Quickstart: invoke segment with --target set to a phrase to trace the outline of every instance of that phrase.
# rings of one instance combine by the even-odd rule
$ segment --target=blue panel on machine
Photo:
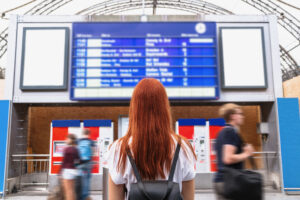
[[[226,122],[224,118],[218,118],[214,119],[208,119],[210,127],[211,126],[225,126],[226,124]]]
[[[52,120],[52,127],[80,127],[80,120]]]
[[[174,99],[218,99],[219,95],[217,52],[216,23],[212,22],[208,22],[204,23],[200,22],[149,22],[145,23],[135,22],[105,23],[73,23],[73,33],[71,95],[71,100],[92,100],[115,99],[130,99],[133,89],[140,80],[149,77],[158,79],[166,88],[169,98]]]
[[[83,121],[84,123],[84,127],[111,127],[112,123],[112,121],[110,120],[85,120]]]
[[[206,124],[206,119],[178,119],[178,122],[179,126],[205,126]]]

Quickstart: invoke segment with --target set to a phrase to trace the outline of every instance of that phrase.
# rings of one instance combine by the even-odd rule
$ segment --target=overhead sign
[[[71,96],[71,100],[90,100],[113,99],[130,99],[133,89],[140,80],[146,77],[156,78],[165,86],[169,97],[175,99],[217,99],[219,95],[218,87],[216,23],[210,22],[205,23],[193,22],[149,22],[145,23],[139,22],[129,23],[73,23],[73,34]]]

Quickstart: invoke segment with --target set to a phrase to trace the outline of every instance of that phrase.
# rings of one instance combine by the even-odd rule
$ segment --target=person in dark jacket
[[[237,169],[244,169],[244,162],[248,157],[252,155],[254,150],[252,145],[248,144],[244,144],[240,135],[240,127],[244,121],[244,116],[241,107],[235,104],[230,103],[222,106],[219,111],[219,115],[226,120],[226,125],[219,133],[216,142],[215,151],[216,149],[217,155],[218,170],[214,179],[214,186],[217,197],[217,200],[227,200],[224,196],[224,187],[223,170],[224,166]]]

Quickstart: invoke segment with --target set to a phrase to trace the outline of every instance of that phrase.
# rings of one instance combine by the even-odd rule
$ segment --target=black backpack
[[[179,154],[180,149],[180,145],[178,142],[175,152],[168,180],[166,180],[142,181],[142,180],[135,163],[130,151],[131,150],[127,150],[127,154],[129,158],[131,164],[135,175],[137,180],[137,183],[133,183],[130,185],[130,189],[128,197],[128,200],[183,200],[182,196],[181,195],[180,188],[178,183],[173,182],[173,178]]]

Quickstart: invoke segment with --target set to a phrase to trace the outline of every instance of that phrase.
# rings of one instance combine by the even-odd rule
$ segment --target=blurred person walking
[[[82,138],[78,140],[78,147],[80,155],[80,164],[77,169],[80,169],[81,177],[81,195],[80,200],[85,200],[90,199],[89,194],[90,187],[91,171],[93,166],[92,159],[93,154],[93,150],[95,146],[93,141],[90,138],[90,130],[88,129],[84,129],[82,133]]]
[[[75,180],[78,175],[78,171],[76,168],[76,164],[78,164],[80,160],[79,155],[79,153],[76,147],[76,143],[77,139],[75,135],[73,134],[68,134],[68,135],[65,142],[66,142],[67,146],[64,150],[63,155],[63,160],[60,172],[63,180],[63,185],[64,189],[65,197],[66,200],[74,200],[76,199],[75,190]]]
[[[244,169],[244,161],[248,158],[253,154],[254,150],[253,146],[249,144],[243,145],[243,141],[240,135],[240,127],[244,121],[244,116],[241,107],[235,104],[230,103],[222,106],[219,111],[219,115],[224,118],[226,122],[226,126],[220,131],[216,140],[216,144],[215,148],[217,153],[218,170],[215,176],[214,181],[214,186],[217,197],[217,200],[224,200],[229,199],[224,197],[224,173],[223,169],[226,167],[236,169]]]
[[[130,197],[131,187],[146,183],[142,181],[134,185],[137,181],[135,174],[139,175],[139,180],[153,181],[154,184],[160,181],[156,180],[167,180],[171,170],[174,168],[174,177],[170,176],[169,180],[173,181],[178,188],[179,199],[194,200],[194,179],[195,177],[194,164],[196,158],[192,147],[188,141],[180,136],[175,134],[172,128],[172,122],[169,103],[165,88],[157,79],[142,79],[135,88],[131,99],[129,113],[129,126],[127,134],[112,144],[108,152],[107,157],[109,172],[109,200],[115,200],[126,199],[130,198],[135,199],[149,199],[147,192],[147,187],[142,193],[138,192],[139,198]],[[159,191],[165,191],[161,188],[157,186],[153,192],[159,193]],[[176,162],[172,163],[173,155]],[[133,158],[129,161],[129,156]],[[167,195],[164,199],[169,199]]]

